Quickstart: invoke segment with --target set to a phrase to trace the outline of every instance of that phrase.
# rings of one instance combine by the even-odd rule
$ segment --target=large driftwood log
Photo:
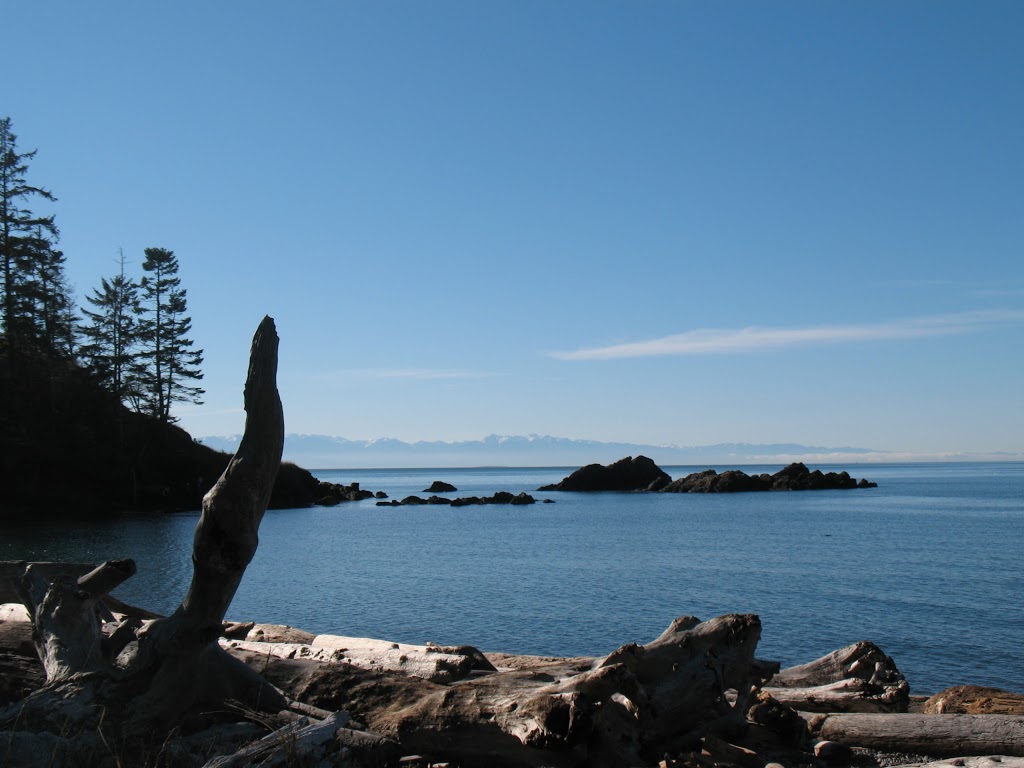
[[[909,685],[892,660],[873,643],[862,641],[837,650],[811,662],[782,670],[771,679],[764,690],[777,701],[798,710],[808,712],[906,712],[909,704]]]
[[[909,694],[906,687],[895,687],[878,685],[861,679],[851,678],[824,685],[802,688],[787,688],[767,687],[763,690],[780,703],[803,712],[828,713],[854,712],[867,713],[904,712],[908,709]]]
[[[309,753],[319,749],[334,738],[336,732],[348,724],[351,719],[346,713],[334,713],[319,722],[303,718],[278,730],[238,751],[232,755],[216,757],[207,762],[204,768],[244,768],[251,765],[258,765],[272,768],[291,764],[289,758],[296,754]]]
[[[468,646],[451,647],[411,645],[372,639],[322,634],[311,637],[308,643],[285,642],[259,642],[222,639],[220,645],[228,651],[249,651],[278,658],[303,658],[327,662],[342,662],[365,669],[396,672],[423,678],[437,683],[451,683],[465,678],[475,671],[495,671],[494,667],[479,650]]]
[[[887,750],[939,757],[993,755],[1024,756],[1024,716],[951,714],[945,715],[911,714],[834,714],[821,716],[811,721],[811,729],[822,739],[841,743],[848,746]]]
[[[249,651],[248,661],[292,696],[330,710],[347,710],[374,731],[401,743],[406,750],[467,766],[632,766],[656,762],[666,750],[695,745],[710,731],[728,733],[742,725],[749,696],[778,666],[757,661],[753,655],[761,629],[756,615],[730,615],[703,622],[691,617],[678,618],[660,637],[644,646],[627,645],[602,659],[557,660],[469,679],[446,686],[411,677],[301,659],[271,660]]]
[[[992,755],[988,756],[976,756],[949,758],[943,760],[920,763],[903,764],[901,768],[1024,768],[1024,758],[999,755]]]

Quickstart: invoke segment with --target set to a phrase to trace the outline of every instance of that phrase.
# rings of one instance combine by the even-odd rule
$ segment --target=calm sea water
[[[228,617],[289,624],[312,631],[375,637],[413,643],[472,644],[482,649],[537,654],[602,655],[627,642],[649,642],[678,615],[692,614],[704,619],[730,612],[757,612],[764,626],[758,656],[792,666],[861,639],[874,641],[893,657],[917,694],[961,683],[993,685],[1024,692],[1024,624],[1021,544],[1024,540],[1024,463],[842,465],[854,475],[877,481],[880,488],[867,490],[711,495],[534,492],[537,486],[562,479],[572,468],[509,469],[327,470],[315,472],[322,479],[386,491],[393,499],[420,492],[436,479],[457,485],[455,496],[527,491],[557,502],[523,507],[377,507],[372,500],[327,508],[270,511],[261,525],[260,544]],[[190,549],[198,513],[130,517],[103,522],[39,521],[0,524],[0,559],[94,561],[129,556],[137,560],[140,572],[115,593],[123,599],[161,612],[171,612],[184,594],[191,576]],[[665,467],[674,478],[705,467]],[[776,465],[744,470],[777,471]]]

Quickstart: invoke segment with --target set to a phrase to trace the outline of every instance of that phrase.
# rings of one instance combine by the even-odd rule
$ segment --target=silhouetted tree
[[[3,327],[13,348],[32,340],[40,341],[51,350],[58,335],[57,318],[67,315],[62,304],[70,301],[63,270],[63,255],[53,247],[59,233],[52,216],[38,216],[27,206],[32,197],[54,202],[55,198],[47,189],[30,185],[26,179],[28,163],[37,152],[18,153],[16,136],[11,130],[11,119],[6,117],[0,120],[0,261],[2,265],[2,299]]]
[[[147,248],[142,268],[147,273],[140,281],[140,293],[138,334],[140,349],[138,357],[144,367],[146,380],[143,399],[144,409],[165,423],[171,421],[170,410],[174,402],[200,402],[204,390],[190,383],[201,379],[202,350],[193,349],[193,342],[189,337],[191,330],[191,318],[187,316],[186,292],[180,283],[178,262],[172,251],[161,248]]]
[[[101,384],[123,402],[128,401],[138,406],[141,385],[138,368],[133,354],[138,341],[138,318],[139,308],[138,285],[125,275],[125,260],[123,251],[119,251],[120,272],[111,279],[102,278],[101,287],[85,298],[96,310],[92,311],[83,307],[82,312],[87,321],[82,330],[87,342],[80,350],[81,355]]]
[[[52,240],[44,235],[40,227],[33,238],[27,238],[23,241],[28,257],[25,261],[25,270],[15,303],[17,307],[16,316],[24,331],[25,339],[32,338],[39,348],[64,356],[72,356],[74,328],[73,313],[69,312],[73,304],[72,293],[65,272],[65,257],[62,251],[56,249]]]

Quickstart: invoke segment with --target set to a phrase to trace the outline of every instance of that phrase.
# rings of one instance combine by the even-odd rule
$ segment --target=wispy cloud
[[[750,327],[738,329],[700,329],[654,339],[572,351],[550,353],[553,357],[564,360],[597,360],[646,357],[741,353],[759,350],[814,344],[825,345],[867,341],[882,341],[977,332],[993,327],[1024,323],[1024,309],[981,310],[945,315],[897,319],[890,322],[848,325],[825,325],[797,328],[770,328]]]
[[[444,369],[404,368],[396,369],[378,368],[366,368],[362,369],[348,369],[334,372],[332,376],[342,378],[388,380],[441,380],[464,379],[479,379],[493,377],[494,373],[480,371]]]

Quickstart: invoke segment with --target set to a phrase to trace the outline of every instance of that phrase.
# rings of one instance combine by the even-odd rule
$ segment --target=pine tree
[[[120,272],[111,279],[101,278],[101,287],[85,298],[96,310],[81,309],[88,323],[81,329],[88,342],[83,345],[80,353],[99,382],[123,402],[128,401],[139,407],[140,382],[133,354],[138,341],[137,315],[139,306],[138,285],[125,275],[125,260],[123,251],[119,251]]]
[[[204,390],[190,382],[201,379],[202,350],[193,350],[193,342],[189,337],[191,330],[191,318],[187,316],[186,292],[180,283],[178,262],[172,251],[161,248],[147,248],[142,268],[146,273],[140,283],[141,291],[139,329],[140,350],[138,356],[144,366],[146,379],[143,401],[146,410],[165,423],[173,421],[170,415],[171,405],[176,402],[200,402]]]
[[[65,256],[38,227],[35,237],[23,239],[23,243],[31,257],[24,261],[24,272],[15,302],[16,311],[15,315],[24,330],[24,341],[29,338],[36,342],[37,347],[63,356],[70,356],[73,352],[74,325],[67,320],[74,315],[69,311],[74,302],[65,271]]]
[[[59,234],[53,216],[37,216],[26,205],[32,197],[54,202],[55,198],[48,190],[30,185],[26,179],[28,164],[37,151],[18,154],[16,136],[11,130],[11,119],[6,117],[0,120],[0,261],[2,265],[2,298],[3,328],[13,348],[26,344],[31,340],[52,341],[55,329],[52,323],[55,311],[59,315],[58,303],[69,299],[67,291],[57,293],[56,286],[67,287],[63,277],[63,256],[52,247]],[[51,327],[45,327],[49,316]]]

